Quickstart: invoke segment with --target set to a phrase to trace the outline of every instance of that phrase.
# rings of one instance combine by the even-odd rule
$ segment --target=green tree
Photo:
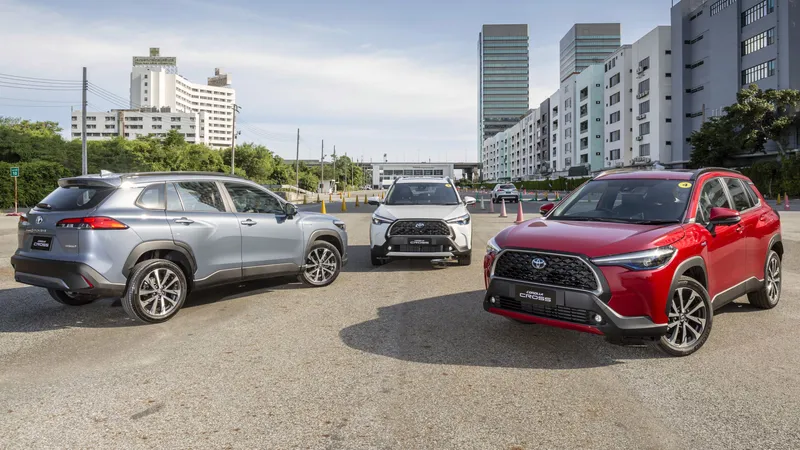
[[[699,130],[692,132],[689,141],[693,148],[690,164],[694,168],[714,166],[722,166],[734,155],[741,153],[741,145],[742,137],[736,130],[735,125],[726,115],[712,118],[704,123]]]
[[[737,102],[725,109],[729,119],[737,128],[743,142],[747,145],[750,152],[765,152],[764,146],[768,140],[774,141],[778,149],[780,158],[786,157],[789,130],[798,125],[800,105],[800,91],[790,89],[776,90],[770,89],[763,91],[754,84],[737,93]]]
[[[235,159],[234,163],[237,170],[240,168],[247,174],[247,177],[260,184],[267,184],[275,169],[275,162],[272,152],[262,145],[258,145],[251,143],[244,143],[236,147]],[[230,168],[231,160],[231,149],[225,149],[221,151],[224,163]]]

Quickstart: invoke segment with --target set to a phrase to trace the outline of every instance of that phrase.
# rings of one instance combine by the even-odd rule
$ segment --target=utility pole
[[[321,167],[321,177],[320,182],[324,188],[325,185],[324,176],[324,156],[325,158],[324,151],[324,140],[322,140],[321,153],[320,165]]]
[[[87,68],[83,66],[82,103],[82,174],[87,176],[88,172],[87,138],[87,91],[88,87],[87,76]]]
[[[236,130],[236,114],[240,109],[240,105],[232,104],[233,110],[233,122],[231,146],[231,175],[235,174],[235,152]]]
[[[346,166],[344,169],[344,182],[345,190],[347,189],[348,177],[348,170]],[[346,152],[344,156],[346,159],[347,155]]]
[[[298,194],[299,192],[299,147],[300,135],[300,131],[298,127],[297,134],[296,155],[296,186],[298,190]]]
[[[334,183],[337,184],[338,179],[337,181],[336,166],[336,149],[334,144],[333,151],[333,169],[334,179]]]

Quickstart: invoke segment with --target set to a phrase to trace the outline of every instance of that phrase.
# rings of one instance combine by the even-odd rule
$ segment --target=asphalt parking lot
[[[347,223],[350,240],[350,263],[333,286],[309,290],[288,279],[223,288],[194,295],[175,319],[161,325],[135,326],[112,298],[74,309],[52,301],[44,290],[14,283],[8,259],[16,247],[15,218],[0,217],[0,448],[278,448],[507,449],[558,448],[709,449],[796,448],[800,438],[800,301],[800,212],[783,213],[785,256],[782,304],[770,311],[753,310],[743,298],[717,312],[710,339],[700,351],[688,358],[668,358],[649,348],[610,346],[600,337],[541,326],[517,324],[483,311],[480,257],[471,266],[434,269],[424,261],[398,261],[375,269],[369,263],[368,232],[370,207],[349,205],[345,214],[336,203],[327,208]],[[487,239],[512,222],[516,205],[504,220],[489,212],[474,215],[474,247],[479,256]]]

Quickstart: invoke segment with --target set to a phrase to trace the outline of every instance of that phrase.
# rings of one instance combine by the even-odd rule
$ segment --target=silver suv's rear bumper
[[[15,270],[14,277],[16,282],[45,288],[90,294],[94,295],[114,297],[123,295],[126,285],[112,283],[88,265],[76,262],[39,259],[14,254],[11,259],[11,264]]]

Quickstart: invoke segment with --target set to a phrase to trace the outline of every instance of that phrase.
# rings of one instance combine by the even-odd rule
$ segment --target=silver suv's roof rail
[[[235,178],[242,179],[240,176],[226,173],[218,172],[190,171],[162,171],[160,172],[139,172],[122,174],[121,177],[128,178],[154,176],[165,176],[188,175],[211,176]]]

